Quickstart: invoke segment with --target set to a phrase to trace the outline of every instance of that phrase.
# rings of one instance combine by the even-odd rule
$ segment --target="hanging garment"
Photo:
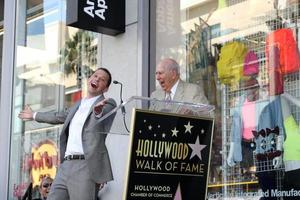
[[[283,121],[280,96],[276,96],[274,100],[269,103],[263,110],[260,115],[259,120],[259,122],[256,131],[252,131],[255,137],[256,149],[257,160],[271,160],[276,157],[281,155],[281,151],[276,151],[276,137],[281,136],[282,138],[284,134]]]
[[[234,153],[233,154],[233,159],[235,162],[239,162],[244,161],[245,157],[242,151],[242,146],[243,140],[249,141],[252,137],[247,134],[249,133],[244,132],[245,128],[244,120],[247,115],[247,113],[243,113],[244,104],[246,101],[246,95],[241,95],[243,96],[239,97],[238,105],[231,110],[232,120],[230,136],[230,141],[234,143],[235,149]],[[252,117],[255,121],[255,128],[259,122],[259,118],[262,111],[267,104],[267,102],[265,101],[261,101],[259,102],[255,102],[255,106],[254,111],[249,117]],[[250,153],[251,153],[253,157],[253,153],[252,150]]]
[[[255,130],[257,123],[256,108],[255,110],[256,106],[255,101],[248,101],[247,98],[246,98],[241,109],[243,124],[242,136],[244,139],[249,141],[250,140],[253,138],[252,130]]]
[[[255,136],[256,151],[255,149],[256,155],[256,159],[259,161],[257,162],[263,161],[272,160],[276,157],[280,156],[282,153],[282,151],[277,150],[276,147],[277,146],[276,139],[279,135],[280,134],[280,130],[278,126],[277,126],[273,129],[268,129],[270,128],[262,129],[259,131],[253,131],[253,135]]]
[[[243,75],[246,76],[250,76],[257,75],[259,72],[259,64],[257,56],[251,49],[250,51],[248,51],[246,55],[244,60]]]
[[[280,135],[284,135],[283,120],[281,107],[281,103],[280,96],[276,96],[273,101],[269,102],[264,108],[260,114],[258,122],[258,125],[256,130],[258,131],[262,129],[267,129],[265,128],[273,129],[278,126],[281,131],[280,130]]]
[[[276,44],[269,47],[269,53],[267,58],[268,62],[269,85],[268,90],[269,88],[269,95],[272,96],[282,94],[284,89],[282,71],[280,67],[280,54],[279,49]]]
[[[289,116],[288,118],[284,120],[284,126],[286,134],[286,140],[285,140],[283,145],[284,153],[283,159],[286,161],[292,161],[290,160],[297,161],[295,160],[299,161],[300,159],[300,144],[299,146],[300,136],[299,127],[295,120],[293,116]]]
[[[282,74],[287,74],[295,72],[299,70],[300,64],[300,58],[298,49],[297,45],[292,29],[287,28],[283,28],[274,31],[267,35],[266,40],[266,58],[268,58],[269,58],[269,54],[272,49],[276,46],[278,47],[280,53],[279,54],[279,62]],[[269,67],[269,60],[267,59],[266,60],[267,67]]]
[[[218,77],[222,84],[228,84],[237,83],[243,76],[243,65],[245,57],[247,50],[246,46],[242,43],[237,41],[233,41],[233,42],[226,43],[221,49],[219,60],[218,59],[217,65]]]

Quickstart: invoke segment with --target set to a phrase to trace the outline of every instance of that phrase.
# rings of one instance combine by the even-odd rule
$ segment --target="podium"
[[[201,104],[196,104],[185,102],[181,102],[173,101],[167,102],[164,100],[150,99],[152,98],[137,96],[133,96],[126,101],[125,101],[114,109],[102,117],[100,120],[101,122],[112,115],[116,115],[110,132],[99,132],[105,134],[112,134],[129,135],[130,131],[131,120],[133,109],[140,109],[152,111],[157,111],[165,113],[171,113],[185,115],[190,115],[206,117],[213,117],[213,113],[215,108],[211,105]]]
[[[114,180],[108,183],[104,189],[100,191],[100,199],[121,199],[125,200],[162,199],[179,199],[206,199],[208,175],[214,120],[213,116],[214,112],[214,106],[202,104],[196,104],[184,102],[168,101],[154,99],[143,97],[133,96],[102,117],[99,121],[103,121],[112,115],[116,116],[109,132],[100,132],[100,134],[107,134],[106,145],[108,149],[113,170]]]

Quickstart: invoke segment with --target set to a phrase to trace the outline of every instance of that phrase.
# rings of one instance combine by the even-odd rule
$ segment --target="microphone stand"
[[[125,108],[122,104],[123,104],[122,91],[123,85],[122,83],[115,80],[112,82],[115,84],[120,84],[120,100],[121,110],[123,117],[123,123],[125,127],[125,128],[129,134],[129,130],[126,123],[126,115],[125,117],[126,113]]]

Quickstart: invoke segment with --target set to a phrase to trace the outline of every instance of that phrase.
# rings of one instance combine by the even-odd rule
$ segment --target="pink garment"
[[[245,57],[244,62],[243,74],[244,76],[248,76],[257,75],[259,72],[259,64],[258,59],[256,55],[253,51],[249,50],[251,51],[248,51]]]
[[[251,102],[250,103],[247,99],[247,97],[243,105],[242,110],[243,129],[242,138],[247,140],[251,140],[253,137],[252,130],[255,130],[256,125],[255,121],[255,101]]]

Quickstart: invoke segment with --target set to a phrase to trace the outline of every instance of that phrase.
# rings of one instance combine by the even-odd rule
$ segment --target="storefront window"
[[[200,85],[208,99],[210,104],[215,106],[215,126],[208,183],[208,199],[256,199],[263,197],[284,198],[290,195],[298,195],[290,191],[299,190],[299,186],[292,175],[299,177],[300,171],[300,155],[295,144],[299,133],[299,98],[300,94],[299,73],[300,62],[299,47],[299,19],[300,13],[298,1],[265,0],[184,0],[178,1],[160,0],[155,2],[156,6],[156,62],[168,56],[178,61],[181,67],[181,79]]]
[[[66,1],[54,0],[18,0],[15,63],[14,69],[15,73],[14,84],[14,111],[11,144],[9,187],[9,199],[20,199],[30,193],[34,199],[39,196],[38,188],[42,178],[48,176],[54,178],[59,161],[59,136],[61,125],[42,124],[31,121],[22,122],[17,116],[19,112],[23,109],[25,105],[29,105],[33,111],[58,111],[73,103],[86,93],[85,83],[90,73],[96,68],[97,42],[97,37],[92,33],[79,30],[67,27],[65,23]]]

